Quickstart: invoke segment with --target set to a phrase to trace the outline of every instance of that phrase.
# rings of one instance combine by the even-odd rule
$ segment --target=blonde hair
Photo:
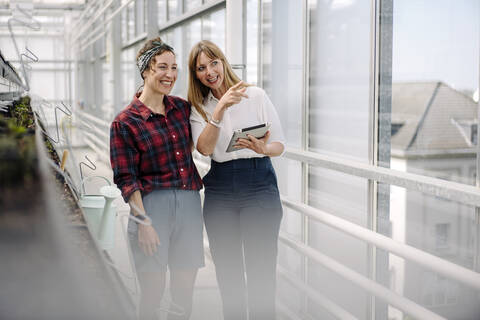
[[[208,119],[202,106],[204,99],[208,94],[210,88],[202,84],[196,75],[196,66],[198,57],[202,52],[211,59],[218,59],[222,61],[224,74],[224,84],[227,90],[241,80],[235,73],[220,48],[212,42],[208,40],[202,40],[192,47],[188,61],[189,72],[188,85],[188,94],[187,96],[188,100],[200,114],[207,123]]]

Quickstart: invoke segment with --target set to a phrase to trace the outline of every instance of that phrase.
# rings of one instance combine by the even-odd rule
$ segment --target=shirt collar
[[[206,104],[207,104],[212,101],[217,102],[219,101],[213,94],[211,90],[210,90],[206,98]]]
[[[134,108],[142,118],[145,122],[153,113],[152,110],[146,106],[143,102],[139,100],[139,95],[140,97],[141,92],[137,92],[134,96],[132,103],[132,105]],[[165,114],[166,114],[171,110],[174,108],[177,108],[176,104],[173,102],[169,96],[165,95],[164,98],[165,110]]]

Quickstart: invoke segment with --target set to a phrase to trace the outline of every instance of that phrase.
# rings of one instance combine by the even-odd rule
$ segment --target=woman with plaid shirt
[[[132,237],[132,249],[142,291],[140,310],[141,319],[156,319],[155,315],[164,291],[167,265],[170,271],[171,295],[176,312],[169,311],[168,319],[188,319],[191,313],[193,288],[198,268],[204,266],[203,239],[203,222],[199,191],[203,185],[192,158],[192,144],[189,120],[191,107],[188,102],[178,97],[168,96],[177,78],[177,66],[173,49],[158,38],[147,41],[137,56],[137,64],[144,82],[143,90],[136,94],[131,103],[117,115],[111,126],[110,149],[111,163],[114,174],[114,181],[121,190],[124,200],[132,206],[132,214],[137,216],[139,211],[144,212],[152,221],[151,226],[129,222],[129,231]]]

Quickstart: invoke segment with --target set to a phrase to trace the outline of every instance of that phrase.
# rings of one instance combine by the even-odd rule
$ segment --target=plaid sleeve
[[[120,122],[114,121],[111,126],[110,131],[110,159],[113,172],[114,183],[118,186],[122,193],[123,199],[127,202],[132,193],[137,190],[142,190],[141,184],[138,180],[139,153],[135,145],[130,132],[126,126]]]
[[[186,102],[186,106],[185,110],[186,118],[188,124],[189,138],[189,144],[191,152],[193,152],[195,148],[194,146],[192,132],[191,125],[189,120],[191,115],[191,110],[192,106],[190,102]]]

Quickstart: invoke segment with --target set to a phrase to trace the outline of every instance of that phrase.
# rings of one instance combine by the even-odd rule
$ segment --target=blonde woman
[[[111,126],[110,150],[114,181],[122,191],[123,198],[133,207],[145,211],[152,221],[152,225],[129,223],[129,231],[133,234],[132,248],[142,291],[140,319],[157,319],[156,312],[164,291],[167,265],[170,271],[170,284],[173,307],[167,319],[189,319],[191,313],[193,288],[198,268],[204,266],[203,241],[203,224],[199,191],[202,187],[202,183],[192,159],[189,118],[191,110],[189,102],[169,94],[177,78],[177,66],[174,51],[158,37],[147,41],[137,56],[137,65],[144,82],[143,90],[135,95],[131,103],[117,115]]]
[[[238,319],[247,319],[247,309],[251,320],[257,319],[266,320],[275,318],[276,260],[278,235],[282,212],[276,177],[270,158],[281,154],[284,149],[284,139],[279,119],[274,107],[265,92],[257,87],[246,85],[236,76],[221,50],[212,42],[204,40],[198,43],[193,47],[189,57],[189,76],[188,99],[193,107],[190,119],[193,141],[197,150],[204,155],[211,157],[211,169],[203,179],[205,188],[204,219],[222,298],[224,316],[225,320]],[[260,139],[251,136],[247,139],[240,139],[236,144],[236,151],[226,152],[234,129],[238,129],[258,125],[267,122],[271,124],[270,132]]]

